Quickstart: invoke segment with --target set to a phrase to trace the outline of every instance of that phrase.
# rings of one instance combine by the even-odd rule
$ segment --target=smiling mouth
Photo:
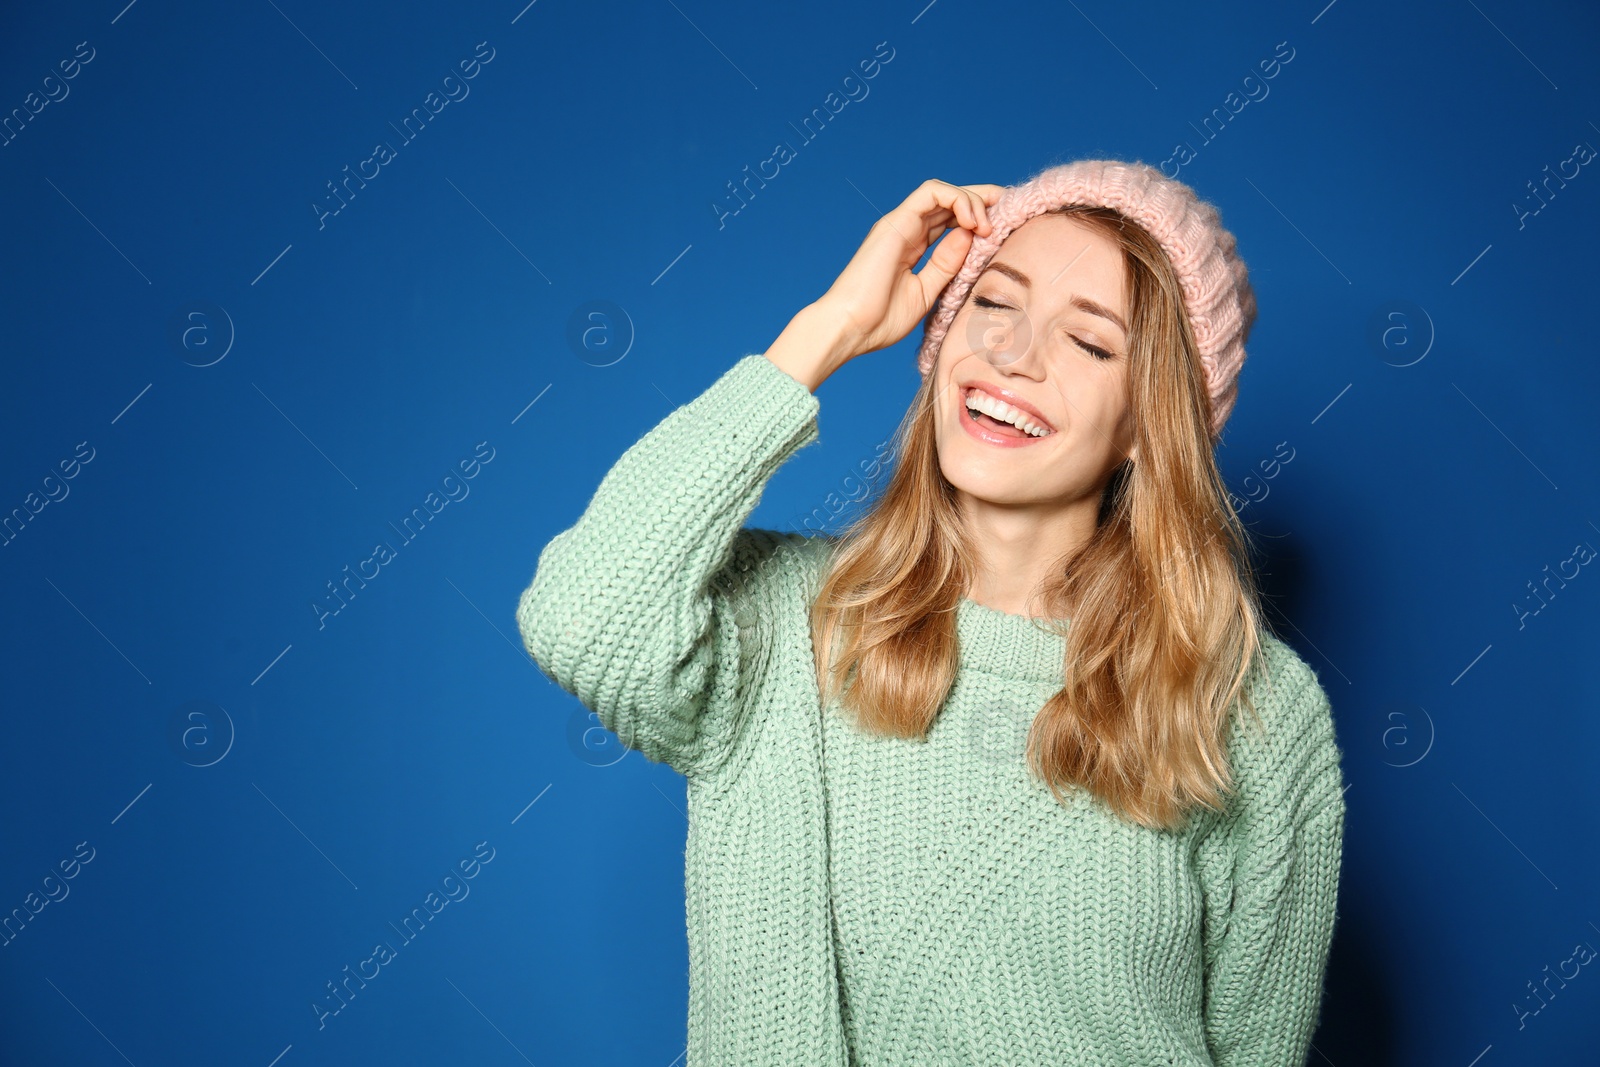
[[[965,410],[969,420],[993,432],[1011,437],[1022,438],[1035,438],[1012,424],[1000,421],[987,414],[969,408]]]
[[[1055,431],[1027,412],[996,397],[983,390],[974,387],[963,391],[959,416],[964,420],[990,434],[1015,439],[1032,441],[1053,435]]]

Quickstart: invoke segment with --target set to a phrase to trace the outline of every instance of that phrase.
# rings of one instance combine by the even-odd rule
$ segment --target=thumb
[[[951,229],[936,246],[928,261],[916,275],[925,297],[925,305],[929,307],[964,263],[973,241],[972,230],[958,226]]]

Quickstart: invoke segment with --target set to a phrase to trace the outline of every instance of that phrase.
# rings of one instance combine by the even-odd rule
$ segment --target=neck
[[[1049,576],[1056,572],[1061,561],[1087,543],[1096,529],[1100,500],[1098,492],[1067,504],[1043,505],[1005,505],[982,500],[963,491],[959,495],[966,526],[977,554],[977,568],[966,594],[972,601],[995,610],[1018,615],[1042,615],[1031,601]]]

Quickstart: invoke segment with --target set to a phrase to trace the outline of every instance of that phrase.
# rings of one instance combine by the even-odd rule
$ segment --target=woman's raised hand
[[[854,257],[818,303],[832,308],[849,326],[855,349],[847,358],[885,348],[903,339],[931,308],[938,295],[964,262],[974,235],[990,233],[987,209],[1004,190],[998,185],[957,186],[931,178],[916,188],[901,204],[875,222]],[[954,225],[955,231],[940,243],[920,273],[912,273],[912,268],[939,236]]]
[[[957,186],[931,178],[916,188],[903,202],[875,222],[852,259],[824,295],[797,315],[766,353],[772,361],[813,390],[836,368],[856,356],[885,348],[903,339],[931,308],[934,301],[965,260],[975,234],[986,235],[991,231],[987,210],[1004,191],[1002,186],[987,184]],[[930,246],[952,228],[919,273],[911,270]]]

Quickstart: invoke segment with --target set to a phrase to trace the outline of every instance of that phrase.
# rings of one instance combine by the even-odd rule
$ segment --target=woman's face
[[[1132,445],[1128,398],[1128,310],[1123,252],[1111,239],[1071,217],[1040,214],[1010,233],[973,287],[944,339],[934,367],[937,451],[943,474],[958,491],[994,505],[1066,505],[1098,498],[1112,471],[1128,456]],[[1020,410],[1044,436],[1031,435],[1007,421],[1010,412],[998,402]],[[989,409],[983,414],[968,408],[974,390],[987,394],[977,401]]]

